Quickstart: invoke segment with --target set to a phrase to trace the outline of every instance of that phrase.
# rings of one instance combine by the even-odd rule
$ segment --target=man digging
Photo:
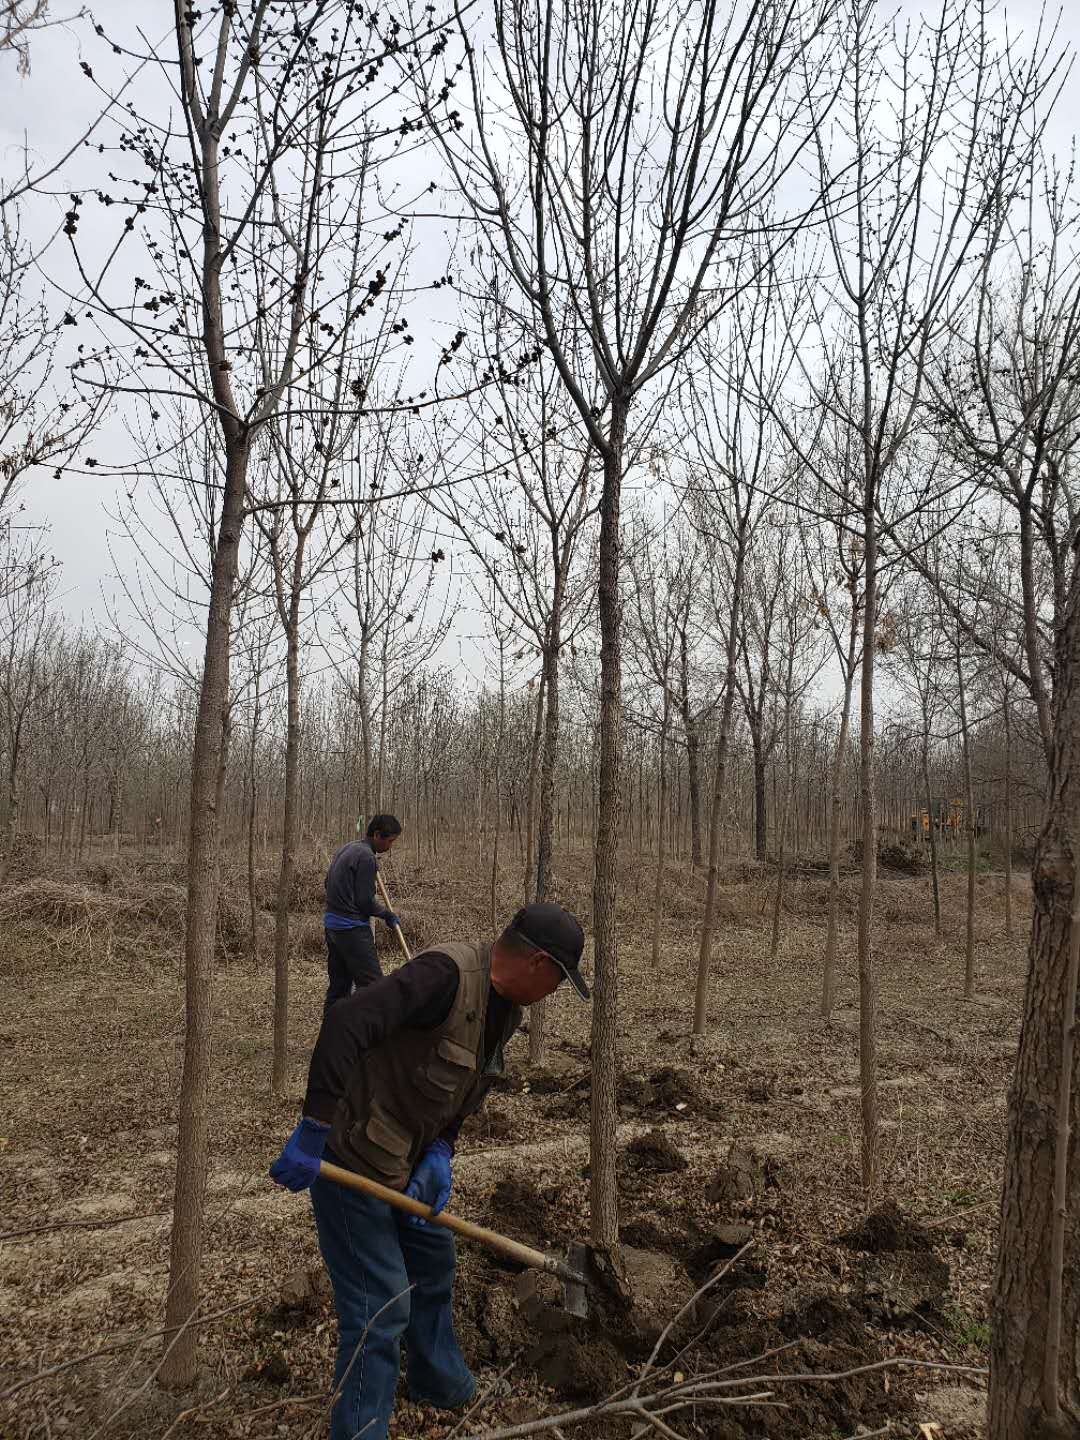
[[[398,916],[380,903],[377,894],[377,855],[387,854],[403,830],[401,824],[394,815],[382,814],[370,818],[364,839],[346,843],[334,853],[325,880],[324,930],[327,948],[328,988],[324,1004],[324,1014],[334,1004],[382,976],[371,927],[371,918],[379,918],[392,928],[400,924]]]
[[[339,1330],[330,1440],[386,1440],[396,1391],[401,1336],[406,1339],[408,1396],[415,1401],[449,1409],[467,1405],[476,1385],[455,1338],[451,1305],[456,1250],[451,1232],[318,1175],[322,1158],[400,1191],[440,1212],[450,1198],[454,1144],[463,1119],[478,1109],[495,1077],[503,1071],[503,1047],[521,1022],[522,1008],[547,997],[567,977],[584,1000],[590,994],[578,970],[585,938],[576,918],[556,904],[538,903],[521,908],[494,943],[441,943],[326,1011],[310,1065],[302,1118],[269,1170],[273,1180],[294,1191],[310,1187],[320,1249],[332,1283]]]

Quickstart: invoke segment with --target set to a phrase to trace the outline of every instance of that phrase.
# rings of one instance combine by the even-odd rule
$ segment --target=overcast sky
[[[10,57],[0,58],[0,174],[10,181],[22,170],[24,141],[33,158],[44,162],[58,157],[98,111],[101,94],[80,71],[81,42],[86,33],[81,24],[56,26],[33,40],[30,75],[20,78]],[[55,481],[50,474],[39,477],[25,494],[27,524],[48,525],[51,549],[63,563],[62,606],[71,620],[90,619],[103,615],[102,593],[114,591],[109,545],[116,481],[76,476]],[[172,4],[161,0],[97,0],[93,14],[109,34],[136,49],[142,49],[139,33],[156,42],[171,32]],[[1076,122],[1080,77],[1071,78],[1049,132],[1052,147],[1062,156],[1068,152]],[[24,226],[33,237],[46,236],[66,207],[63,194],[77,182],[70,175],[55,201],[32,199],[24,205]],[[995,22],[1001,29],[1032,31],[1039,14],[1038,0],[1015,0],[1000,4]],[[1080,50],[1080,2],[1069,0],[1059,26],[1059,37]],[[103,53],[93,36],[85,57],[96,62]],[[117,457],[125,453],[122,432],[112,429]],[[146,75],[147,84],[153,85],[160,105],[161,77]],[[52,13],[63,14],[63,0],[52,0]],[[124,563],[124,546],[113,549],[119,563]],[[919,6],[904,4],[900,10],[915,14]]]

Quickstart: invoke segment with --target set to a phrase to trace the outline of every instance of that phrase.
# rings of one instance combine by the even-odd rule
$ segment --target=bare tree
[[[386,34],[347,5],[317,0],[292,8],[288,24],[277,25],[267,0],[242,13],[224,0],[208,16],[176,3],[174,53],[156,58],[169,85],[177,89],[184,134],[178,136],[116,108],[127,172],[96,196],[124,218],[103,263],[92,263],[78,233],[85,198],[77,191],[65,222],[86,301],[102,325],[129,342],[111,354],[120,368],[110,388],[135,395],[154,424],[158,392],[177,393],[199,408],[206,423],[219,429],[223,466],[205,477],[220,494],[192,758],[188,859],[185,1047],[167,1321],[169,1346],[162,1374],[167,1384],[187,1385],[195,1376],[195,1332],[188,1327],[198,1302],[207,1155],[214,933],[216,926],[216,802],[222,784],[232,608],[247,507],[253,446],[286,394],[318,352],[332,351],[341,316],[333,277],[323,278],[319,267],[327,248],[359,222],[348,206],[357,157],[348,143],[363,134],[381,64],[391,53],[407,72],[417,64],[417,37],[391,20]],[[253,297],[243,278],[262,256],[275,281]],[[124,263],[136,243],[146,250],[135,274]],[[95,378],[84,365],[78,373],[89,387]],[[384,281],[371,277],[377,298]]]
[[[999,529],[996,505],[1003,501],[1013,517],[1020,585],[1011,585],[1010,566],[988,564],[982,547],[971,548],[960,576],[938,593],[970,645],[989,657],[1031,701],[1048,773],[1046,811],[1032,870],[1034,909],[1019,1047],[1009,1100],[1005,1173],[994,1289],[989,1434],[996,1440],[1072,1434],[1080,1422],[1080,1361],[1074,1341],[1080,1325],[1080,1164],[1077,1159],[1080,1083],[1074,1042],[1080,945],[1076,772],[1080,714],[1077,709],[1080,650],[1080,579],[1076,566],[1077,520],[1075,467],[1080,431],[1076,366],[1080,350],[1080,297],[1071,180],[1046,162],[1031,163],[1028,212],[988,254],[970,310],[954,324],[952,352],[935,377],[935,415],[953,462],[964,468],[985,500],[991,532]],[[979,625],[981,606],[995,620]]]
[[[717,268],[732,253],[731,238],[759,221],[777,181],[807,138],[793,128],[807,85],[815,89],[824,59],[818,47],[832,14],[832,5],[733,0],[729,9],[707,0],[680,14],[625,4],[581,9],[558,0],[496,0],[495,16],[496,79],[481,73],[477,48],[467,36],[474,125],[445,137],[446,154],[477,223],[499,236],[501,261],[545,341],[602,473],[598,581],[601,652],[599,804],[595,856],[591,1226],[595,1244],[617,1250],[615,1163],[617,1019],[616,860],[619,833],[621,697],[620,504],[631,412],[681,354],[693,336],[735,294],[741,279]]]
[[[835,279],[811,292],[817,348],[805,330],[797,351],[811,406],[801,436],[788,429],[799,463],[825,485],[829,478],[816,463],[816,444],[825,416],[837,417],[857,438],[861,459],[855,494],[859,516],[864,591],[859,731],[862,874],[858,926],[863,1183],[870,1194],[878,1187],[877,991],[871,944],[877,867],[874,668],[882,518],[891,526],[926,505],[928,488],[942,477],[917,475],[907,469],[936,338],[972,282],[989,235],[1002,225],[1003,209],[1021,190],[1046,82],[1042,41],[1028,62],[995,49],[984,7],[943,0],[936,15],[901,36],[878,22],[876,6],[866,0],[844,0],[850,50],[830,128],[821,118],[813,127],[823,179],[825,228]]]

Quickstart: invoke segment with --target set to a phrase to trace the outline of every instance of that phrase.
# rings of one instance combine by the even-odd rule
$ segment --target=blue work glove
[[[414,1168],[404,1194],[431,1207],[433,1214],[438,1214],[445,1206],[450,1198],[452,1181],[451,1161],[452,1151],[447,1141],[439,1139],[433,1142],[423,1152]],[[409,1216],[410,1223],[423,1226],[427,1221],[417,1216]]]
[[[399,928],[401,923],[399,918],[394,912],[387,912],[383,917],[386,924],[392,928]]]
[[[318,1176],[320,1163],[330,1129],[328,1124],[306,1116],[299,1122],[285,1144],[281,1153],[270,1166],[269,1175],[277,1183],[295,1192],[309,1187]]]

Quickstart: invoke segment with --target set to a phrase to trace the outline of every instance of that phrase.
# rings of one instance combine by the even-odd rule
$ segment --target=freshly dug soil
[[[655,1129],[631,1141],[627,1148],[626,1157],[628,1166],[635,1171],[643,1170],[658,1174],[673,1173],[687,1169],[687,1160],[672,1142],[661,1130]]]
[[[869,1254],[899,1251],[923,1251],[934,1249],[934,1240],[929,1232],[906,1214],[891,1200],[870,1214],[855,1227],[839,1236],[837,1243],[857,1252]]]

